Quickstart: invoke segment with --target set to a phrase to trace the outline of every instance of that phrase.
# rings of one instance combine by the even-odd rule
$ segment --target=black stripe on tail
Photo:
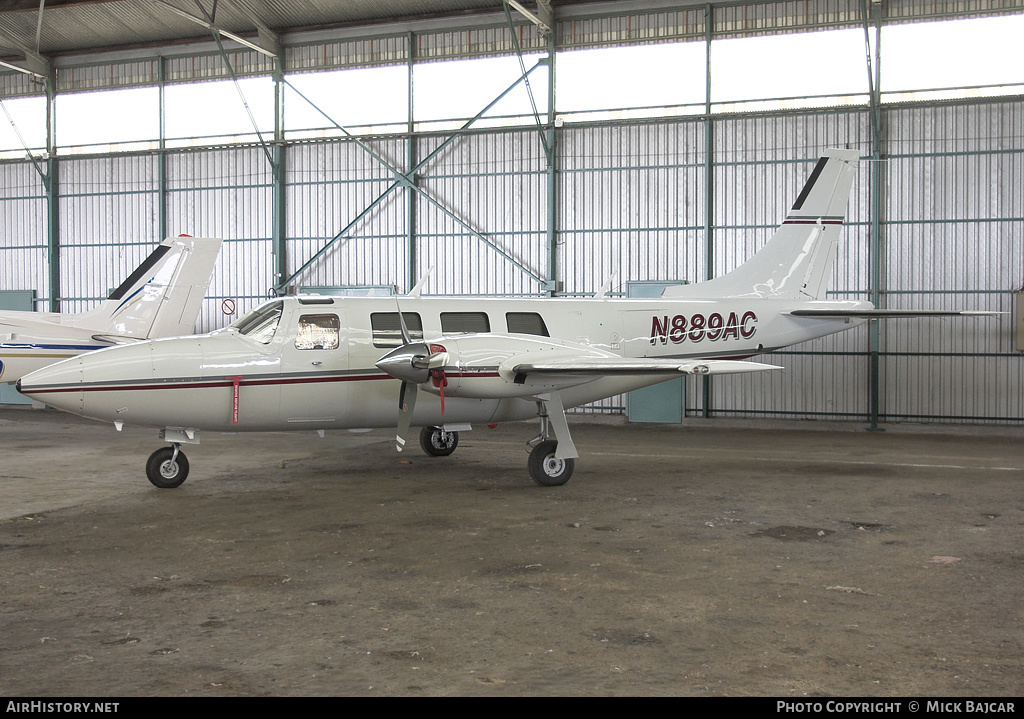
[[[823,170],[828,161],[829,157],[823,157],[819,159],[808,180],[797,199],[792,209],[795,210],[800,210],[811,191],[820,174]]]

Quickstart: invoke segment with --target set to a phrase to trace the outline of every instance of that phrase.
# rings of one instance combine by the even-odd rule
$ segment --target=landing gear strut
[[[532,447],[528,462],[528,468],[531,478],[540,486],[560,486],[568,481],[574,471],[574,460],[578,454],[570,436],[560,395],[556,392],[536,398],[537,411],[541,424],[541,432],[526,444]],[[552,430],[555,436],[554,440],[549,438]],[[562,450],[558,451],[561,443]]]
[[[420,444],[425,453],[432,456],[447,456],[452,454],[455,450],[458,444],[459,439],[458,432],[452,431],[447,431],[442,427],[422,427],[420,434]]]
[[[147,476],[151,483],[159,488],[175,488],[181,485],[187,477],[189,472],[189,463],[184,453],[180,451],[179,443],[174,443],[169,447],[165,447],[157,450],[149,457],[146,467]]]

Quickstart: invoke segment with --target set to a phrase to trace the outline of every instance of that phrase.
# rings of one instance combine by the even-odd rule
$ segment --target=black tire
[[[425,453],[431,456],[448,456],[452,454],[458,445],[459,439],[457,432],[445,432],[441,427],[423,427],[420,433],[420,443],[422,448]]]
[[[560,486],[565,484],[572,475],[574,468],[574,459],[556,459],[554,455],[557,447],[557,441],[550,440],[539,443],[529,454],[528,467],[531,478],[540,486]]]
[[[187,477],[189,472],[189,463],[184,453],[179,450],[175,462],[170,462],[175,449],[171,447],[164,447],[154,452],[147,461],[146,470],[148,479],[154,486],[164,489],[175,488],[181,485]]]

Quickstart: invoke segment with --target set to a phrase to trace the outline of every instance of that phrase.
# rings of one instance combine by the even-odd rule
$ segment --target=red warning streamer
[[[239,390],[240,380],[244,377],[240,376],[226,377],[226,379],[233,381],[233,399],[232,420],[232,424],[237,425],[239,417]]]

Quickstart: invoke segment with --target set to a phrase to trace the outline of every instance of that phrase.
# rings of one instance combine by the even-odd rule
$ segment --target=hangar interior
[[[770,237],[824,148],[859,148],[862,160],[828,296],[870,300],[882,308],[994,310],[1008,314],[1003,319],[881,321],[764,357],[787,372],[680,380],[683,416],[1024,425],[1024,341],[1014,328],[1024,284],[1024,60],[1020,44],[989,43],[1017,62],[990,62],[982,75],[943,73],[960,60],[956,35],[977,31],[964,23],[1020,22],[1022,0],[824,0],[749,2],[501,2],[482,0],[311,3],[300,0],[23,1],[0,13],[0,299],[47,311],[79,312],[95,305],[163,238],[181,233],[226,240],[196,329],[204,332],[223,326],[274,294],[302,291],[406,291],[432,269],[424,295],[588,297],[611,280],[609,295],[625,296],[665,284],[714,278],[738,265]],[[628,399],[619,396],[584,408],[584,412],[622,414]],[[907,65],[937,70],[920,82]],[[918,31],[914,54],[900,53]]]

